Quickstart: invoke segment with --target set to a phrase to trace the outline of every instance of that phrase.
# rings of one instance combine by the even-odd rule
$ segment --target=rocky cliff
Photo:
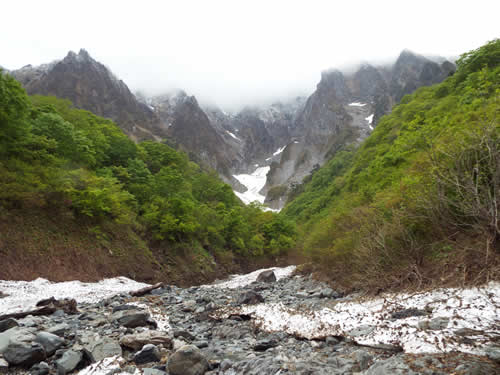
[[[86,50],[81,49],[78,54],[70,51],[64,59],[36,67],[28,65],[18,70],[11,72],[14,77],[21,82],[29,94],[51,95],[70,100],[76,107],[90,111],[98,115],[112,119],[130,136],[135,139],[154,139],[159,140],[166,135],[166,129],[151,108],[137,100],[123,81],[118,79],[107,67],[93,59]]]
[[[392,66],[375,66],[368,64],[362,64],[352,73],[344,73],[338,70],[324,71],[315,91],[308,99],[303,109],[299,112],[291,133],[293,137],[277,163],[272,163],[265,191],[278,187],[281,193],[285,194],[289,186],[300,182],[317,167],[321,165],[340,149],[349,144],[358,143],[368,136],[380,118],[385,114],[389,113],[393,106],[400,101],[403,96],[412,92],[419,87],[440,82],[454,72],[455,66],[447,61],[439,63],[405,50]],[[275,208],[280,208],[285,200],[279,198],[267,201]]]

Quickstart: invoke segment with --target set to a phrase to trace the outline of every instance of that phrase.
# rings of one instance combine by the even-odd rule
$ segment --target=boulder
[[[50,366],[45,362],[43,361],[31,367],[30,371],[30,375],[48,375],[50,372]]]
[[[1,320],[0,323],[0,332],[3,332],[11,328],[19,326],[19,324],[16,320],[12,318],[7,318],[9,319]]]
[[[200,350],[195,345],[185,345],[176,351],[169,359],[167,366],[169,375],[203,375],[209,368],[209,364],[207,360]]]
[[[429,320],[425,320],[418,323],[418,327],[423,330],[441,330],[447,328],[450,319],[447,317],[436,317],[436,318]]]
[[[155,345],[151,344],[147,344],[138,352],[134,355],[133,361],[137,364],[143,364],[153,362],[159,362],[161,358],[160,352],[159,351]]]
[[[81,351],[68,350],[63,354],[61,358],[56,361],[57,370],[59,375],[64,375],[74,370],[78,365],[82,361],[83,355]]]
[[[259,294],[253,291],[247,291],[240,295],[237,301],[238,306],[239,305],[250,304],[255,304],[264,302],[264,298]]]
[[[122,310],[115,312],[112,316],[112,320],[125,327],[129,328],[133,328],[141,326],[146,326],[150,324],[149,317],[149,313],[143,311],[135,310]]]
[[[125,347],[130,348],[134,350],[138,350],[142,348],[146,344],[162,345],[168,349],[172,348],[172,339],[166,334],[168,333],[152,330],[148,330],[135,334],[131,334],[123,336],[120,340],[120,344]]]
[[[117,355],[118,356],[122,356],[122,350],[120,344],[115,340],[106,337],[95,342],[90,343],[84,347],[90,355],[93,362],[98,362],[105,358]]]
[[[9,365],[7,361],[1,357],[0,358],[0,374],[8,373],[8,371]]]
[[[256,282],[264,282],[268,283],[275,282],[277,279],[273,271],[274,270],[268,270],[261,272],[258,276]]]
[[[3,355],[6,361],[11,365],[25,367],[29,368],[34,364],[40,362],[46,358],[45,350],[41,344],[36,342],[13,342],[11,341],[7,347],[3,352]]]
[[[36,336],[35,341],[42,345],[47,355],[47,356],[51,356],[59,348],[64,344],[64,340],[57,335],[46,332],[39,332]]]

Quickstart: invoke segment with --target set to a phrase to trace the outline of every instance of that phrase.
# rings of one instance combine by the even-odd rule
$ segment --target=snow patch
[[[366,103],[354,102],[347,105],[351,106],[362,107],[366,106]]]
[[[367,121],[369,121],[367,122],[371,125],[373,121],[374,114],[372,114],[364,119]]]
[[[160,331],[169,332],[173,329],[172,328],[169,322],[168,316],[164,313],[163,313],[159,307],[151,305],[151,306],[145,303],[137,302],[128,302],[127,304],[136,306],[140,308],[148,311],[151,317],[157,324],[156,330]]]
[[[247,189],[244,193],[240,193],[235,191],[235,194],[246,204],[257,201],[264,204],[265,196],[260,194],[259,191],[264,187],[270,167],[266,166],[267,167],[259,167],[251,174],[247,174],[233,175],[240,183],[244,185]]]
[[[231,132],[226,130],[227,133],[233,138],[239,141],[241,141],[241,139],[237,137],[234,133]]]
[[[279,147],[277,151],[273,153],[273,156],[276,156],[283,152],[283,151],[286,147],[286,145],[284,146],[280,148]]]
[[[105,358],[81,370],[76,374],[81,375],[104,375],[108,374],[123,375],[139,375],[143,372],[136,368],[134,372],[132,373],[126,371],[122,371],[121,368],[126,362],[126,360],[120,356],[115,355],[115,356]]]
[[[223,315],[236,313],[252,315],[256,325],[267,331],[282,331],[309,339],[338,335],[350,337],[362,345],[388,344],[401,346],[408,353],[426,353],[458,351],[484,355],[484,343],[494,341],[500,334],[500,282],[491,282],[484,287],[467,289],[449,288],[414,294],[391,294],[370,300],[332,303],[331,307],[315,311],[306,311],[289,308],[281,303],[251,305],[225,310]],[[430,311],[427,316],[415,316],[402,319],[391,319],[391,313],[409,308]],[[418,324],[435,318],[446,318],[450,320],[444,329],[438,330],[421,329]],[[466,334],[474,340],[461,340],[456,331],[462,328],[472,329],[473,334]],[[352,332],[357,329],[357,333]]]
[[[256,281],[258,275],[264,271],[273,270],[277,280],[288,277],[295,271],[296,267],[292,265],[287,267],[277,267],[265,269],[261,269],[248,274],[242,275],[232,275],[230,280],[223,282],[207,285],[203,285],[202,287],[207,288],[223,288],[234,289],[239,287],[243,287]]]
[[[268,161],[272,159],[272,157],[268,157],[270,158],[266,158],[265,161]]]
[[[0,280],[0,290],[9,296],[0,299],[0,312],[4,314],[23,311],[35,307],[36,302],[53,296],[57,299],[68,298],[73,298],[79,303],[95,303],[112,296],[121,293],[140,289],[149,285],[142,283],[123,277],[117,277],[102,280],[95,283],[85,283],[78,281],[73,281],[54,283],[42,278],[38,278],[32,281],[4,281]]]

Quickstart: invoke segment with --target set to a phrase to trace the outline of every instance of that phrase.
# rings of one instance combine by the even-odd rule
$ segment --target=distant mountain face
[[[223,179],[239,191],[246,190],[232,175],[252,172],[258,167],[270,166],[266,184],[262,190],[264,194],[274,188],[273,199],[267,202],[274,208],[282,208],[287,188],[299,182],[346,144],[358,143],[368,136],[380,117],[388,113],[399,100],[419,87],[440,82],[455,70],[455,65],[445,60],[436,62],[404,50],[392,66],[381,67],[364,64],[352,73],[347,74],[337,70],[324,71],[316,89],[308,98],[300,97],[259,107],[247,107],[237,113],[228,113],[214,106],[202,108],[194,97],[180,90],[153,97],[132,94],[124,82],[116,78],[111,71],[82,49],[78,54],[71,52],[62,60],[36,67],[29,65],[10,73],[23,84],[29,94],[53,95],[70,100],[78,107],[112,119],[134,140],[150,139],[160,140],[167,138],[191,155],[193,159],[216,170]]]
[[[166,135],[166,129],[148,106],[138,100],[130,91],[125,83],[115,77],[111,71],[102,64],[93,59],[83,48],[78,54],[71,52],[62,60],[36,67],[29,65],[10,73],[21,82],[29,94],[51,95],[71,100],[76,107],[88,110],[98,115],[112,119],[131,137],[137,139],[160,139]]]
[[[440,82],[455,71],[455,66],[447,61],[438,63],[405,50],[400,55],[396,62],[391,67],[377,67],[364,63],[353,73],[347,74],[334,70],[324,72],[315,92],[308,98],[304,107],[298,115],[292,132],[295,142],[289,144],[283,153],[279,162],[271,165],[265,190],[278,186],[287,186],[298,183],[316,167],[321,165],[332,155],[347,144],[358,143],[368,136],[380,118],[391,111],[392,107],[405,95],[411,93],[419,87]],[[283,204],[282,198],[279,204]]]

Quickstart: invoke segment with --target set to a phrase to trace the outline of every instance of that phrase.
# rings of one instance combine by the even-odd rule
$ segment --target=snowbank
[[[242,275],[232,275],[231,278],[227,281],[217,283],[208,285],[204,285],[203,287],[208,288],[216,287],[217,288],[227,288],[232,289],[244,286],[256,281],[257,278],[260,273],[267,270],[273,270],[277,279],[278,280],[282,278],[290,276],[296,268],[296,266],[287,266],[289,267],[279,268],[277,267],[265,269],[261,269],[248,274]]]

